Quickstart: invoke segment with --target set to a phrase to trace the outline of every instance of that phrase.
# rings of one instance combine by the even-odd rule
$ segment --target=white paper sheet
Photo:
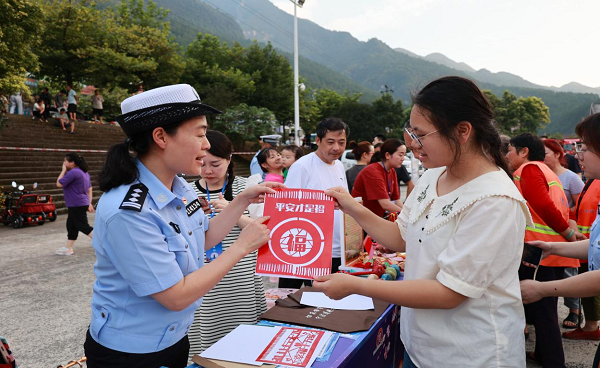
[[[367,310],[374,309],[374,306],[372,298],[354,294],[348,296],[340,300],[335,300],[331,299],[321,292],[303,292],[301,300],[301,304],[317,307],[321,307],[334,309],[351,310]]]
[[[264,363],[256,360],[268,344],[272,341],[276,334],[280,331],[281,327],[273,327],[250,325],[239,325],[238,327],[206,350],[200,355],[205,358],[210,359],[214,359],[260,366]]]

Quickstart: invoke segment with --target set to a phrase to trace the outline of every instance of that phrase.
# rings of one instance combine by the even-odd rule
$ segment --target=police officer
[[[275,148],[279,146],[281,135],[275,134],[271,134],[273,135],[268,135],[260,136],[261,149],[256,153],[251,161],[250,166],[251,175],[260,174],[264,177],[264,173],[257,159],[258,154],[265,148]]]
[[[122,115],[117,119],[128,137],[125,143],[111,147],[100,175],[100,188],[104,193],[98,203],[93,244],[97,259],[94,268],[97,279],[93,288],[91,321],[84,346],[88,367],[186,367],[189,348],[187,332],[193,320],[193,315],[206,293],[243,257],[267,242],[269,237],[263,218],[257,220],[244,229],[235,243],[210,264],[204,265],[203,250],[212,248],[228,234],[249,203],[261,202],[264,194],[273,192],[272,187],[283,187],[272,183],[252,187],[241,193],[223,210],[218,222],[209,221],[193,189],[176,174],[199,175],[202,160],[210,146],[206,137],[207,125],[206,115],[220,112],[202,103],[196,91],[190,85],[174,85],[154,89],[128,98],[121,103]],[[135,157],[130,155],[129,149],[135,151]]]

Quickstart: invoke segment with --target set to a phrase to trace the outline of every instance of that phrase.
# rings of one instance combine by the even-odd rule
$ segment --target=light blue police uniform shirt
[[[264,177],[264,173],[261,167],[258,162],[257,157],[257,156],[260,152],[259,150],[254,156],[250,164],[250,169],[251,175],[260,174]]]
[[[90,332],[93,339],[105,347],[119,351],[133,353],[146,353],[160,351],[173,345],[185,336],[193,320],[194,311],[200,306],[202,298],[182,311],[170,311],[150,295],[166,290],[176,284],[185,276],[203,266],[204,256],[205,233],[209,226],[209,220],[200,208],[190,214],[199,204],[194,190],[182,178],[174,177],[172,192],[140,162],[136,161],[140,179],[134,183],[114,188],[100,198],[97,208],[92,245],[98,258],[93,268],[97,278],[93,290]],[[147,188],[147,195],[144,201],[140,201],[142,192],[130,192],[130,186],[142,182]],[[141,202],[141,210],[119,209],[123,204],[132,208],[138,207]]]
[[[588,269],[591,271],[600,269],[600,215],[599,213],[592,225],[590,235],[590,240],[588,254]],[[598,211],[600,214],[600,204],[599,205]]]

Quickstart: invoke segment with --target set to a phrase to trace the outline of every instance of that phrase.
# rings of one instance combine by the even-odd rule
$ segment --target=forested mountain
[[[554,92],[552,87],[539,86],[513,74],[503,72],[493,73],[485,69],[475,71],[466,64],[454,62],[440,53],[421,57],[406,50],[395,50],[377,39],[361,42],[347,32],[330,31],[308,20],[298,19],[300,57],[300,73],[310,87],[327,87],[340,91],[346,88],[352,92],[364,92],[367,101],[375,97],[383,84],[394,88],[395,95],[408,103],[411,93],[435,78],[447,75],[459,75],[475,79],[481,88],[491,90],[499,97],[506,89],[518,96],[539,96],[550,109],[551,122],[546,129],[549,133],[556,132],[572,135],[574,125],[588,113],[590,104],[600,100],[597,95],[590,94]],[[212,33],[224,40],[243,42],[240,38],[255,39],[261,42],[270,42],[291,60],[293,49],[293,17],[275,6],[267,0],[155,0],[159,5],[172,10],[173,35],[183,44],[196,32]],[[595,92],[578,86],[568,85],[574,91]],[[187,25],[191,30],[186,30]]]
[[[405,49],[399,48],[395,48],[394,50],[416,58],[419,58],[434,62],[454,69],[464,71],[468,73],[473,77],[483,82],[487,82],[503,86],[510,86],[534,88],[538,88],[560,92],[589,93],[600,95],[600,87],[595,88],[586,86],[576,82],[572,82],[559,87],[550,86],[550,87],[539,85],[529,82],[518,76],[510,73],[503,72],[493,73],[485,69],[476,70],[464,62],[457,62],[440,53],[433,53],[423,57]]]
[[[596,88],[586,86],[575,82],[571,82],[571,83],[566,84],[558,88],[553,88],[553,89],[566,92],[585,93],[593,93],[599,95],[600,95],[600,87],[596,87]]]
[[[230,45],[236,42],[246,46],[255,38],[266,43],[266,37],[250,37],[246,38],[245,35],[250,36],[252,32],[244,32],[235,19],[212,5],[216,1],[184,0],[159,0],[155,2],[166,9],[171,9],[167,19],[171,21],[171,31],[178,43],[185,47],[195,39],[198,33],[206,33],[218,36],[220,40],[226,42]],[[300,77],[304,79],[306,84],[313,88],[329,88],[341,92],[349,91],[353,93],[362,93],[362,101],[369,102],[377,97],[377,92],[364,86],[341,74],[316,62],[300,57]],[[293,45],[291,42],[288,47],[279,47],[273,43],[288,60],[293,63]]]
[[[424,59],[444,65],[457,70],[461,70],[467,72],[471,72],[473,73],[477,71],[471,67],[463,62],[456,62],[452,60],[446,56],[440,53],[432,53],[425,56]],[[399,48],[394,50],[399,51]],[[413,55],[418,57],[418,55],[414,54]]]

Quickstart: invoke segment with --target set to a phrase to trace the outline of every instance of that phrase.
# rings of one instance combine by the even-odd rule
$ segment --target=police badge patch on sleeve
[[[148,189],[143,183],[139,183],[131,186],[119,208],[119,209],[132,210],[139,212],[141,212],[144,202],[148,193]]]

